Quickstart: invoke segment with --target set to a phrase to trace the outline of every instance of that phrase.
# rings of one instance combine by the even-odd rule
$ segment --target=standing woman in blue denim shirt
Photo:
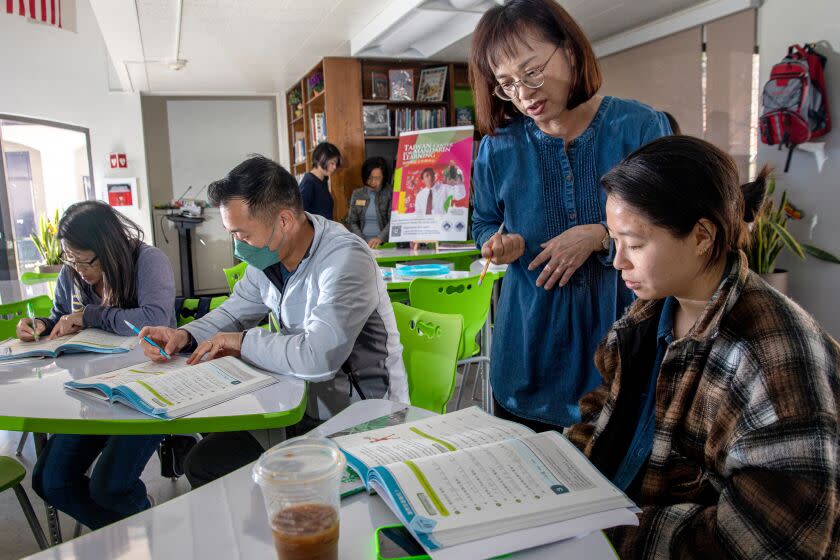
[[[470,74],[476,101],[477,125],[484,136],[474,166],[474,198],[473,235],[484,256],[499,264],[509,264],[501,294],[492,349],[491,382],[497,415],[519,421],[543,431],[579,422],[578,398],[598,384],[600,377],[592,360],[598,343],[633,297],[610,264],[610,239],[605,226],[605,198],[599,184],[600,177],[638,147],[671,131],[664,115],[638,102],[597,95],[602,79],[592,47],[576,22],[554,0],[510,0],[485,12],[476,30],[471,47]],[[503,234],[496,233],[503,222]]]

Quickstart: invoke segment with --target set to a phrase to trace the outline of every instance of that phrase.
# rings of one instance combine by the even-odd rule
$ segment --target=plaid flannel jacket
[[[621,558],[840,558],[840,488],[838,482],[838,418],[840,347],[808,314],[748,270],[746,257],[741,253],[731,258],[729,271],[692,331],[668,347],[658,376],[656,391],[656,427],[651,455],[628,493],[642,509],[639,527],[619,527],[608,532]],[[582,422],[570,428],[569,438],[596,463],[622,458],[627,449],[609,448],[607,433],[620,429],[616,411],[621,408],[623,376],[649,375],[649,370],[628,372],[621,366],[633,360],[631,345],[623,344],[646,324],[657,323],[663,301],[636,301],[608,333],[596,352],[596,363],[603,376],[603,384],[581,399]]]

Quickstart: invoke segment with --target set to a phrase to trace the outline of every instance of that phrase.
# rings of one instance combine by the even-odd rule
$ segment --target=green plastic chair
[[[482,284],[478,285],[479,275],[458,279],[415,278],[409,285],[409,297],[411,305],[416,308],[434,312],[458,314],[462,316],[464,324],[458,356],[458,365],[464,366],[464,378],[456,398],[456,408],[460,406],[462,391],[473,364],[478,364],[479,368],[477,371],[483,373],[483,369],[489,362],[488,356],[480,356],[481,349],[476,339],[487,321],[490,308],[495,275],[487,274]]]
[[[243,261],[233,267],[227,268],[222,268],[227,279],[227,282],[229,286],[229,293],[232,293],[235,285],[245,274],[245,271],[247,267],[247,263]]]
[[[0,340],[16,337],[16,326],[20,319],[28,316],[27,304],[31,304],[36,316],[44,317],[49,316],[52,309],[53,303],[49,296],[42,295],[33,298],[5,304],[0,304]]]
[[[195,312],[198,308],[199,302],[199,298],[188,298],[184,300],[181,310],[178,312],[177,321],[178,328],[179,327],[183,326],[195,320],[195,317],[187,315],[183,315],[180,311],[191,311]],[[229,298],[229,296],[217,296],[212,298],[211,299],[209,309],[211,311],[217,308]]]
[[[20,282],[26,285],[32,285],[46,282],[48,291],[51,299],[55,298],[55,289],[59,274],[60,273],[43,273],[33,272],[25,272],[20,275]]]
[[[17,461],[9,457],[4,456],[0,456],[0,493],[12,488],[13,489],[40,549],[45,550],[49,546],[47,540],[34,511],[31,503],[24,489],[20,484],[26,475],[26,471],[22,465]]]
[[[454,391],[456,379],[457,358],[463,324],[461,316],[441,314],[422,310],[394,302],[393,307],[403,349],[403,358],[408,378],[410,404],[438,413],[445,413],[447,404],[451,398]]]

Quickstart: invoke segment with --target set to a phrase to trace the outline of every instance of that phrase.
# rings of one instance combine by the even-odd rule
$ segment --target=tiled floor
[[[10,560],[19,558],[38,552],[38,547],[12,490],[0,493],[0,560]],[[155,454],[141,477],[150,493],[158,504],[189,491],[189,485],[184,477],[174,481],[160,477],[160,466]],[[0,431],[0,455],[14,456],[21,434],[17,432]],[[45,509],[42,502],[31,489],[30,477],[28,473],[23,485],[46,532]],[[18,458],[30,474],[35,461],[34,441],[29,437],[22,456]],[[481,402],[471,400],[476,374],[471,374],[462,396],[461,409]],[[60,514],[61,530],[66,541],[71,537],[75,524],[68,516]],[[454,396],[449,406],[450,411],[454,409]],[[481,390],[476,389],[479,400]],[[458,380],[459,385],[462,377],[459,373]]]

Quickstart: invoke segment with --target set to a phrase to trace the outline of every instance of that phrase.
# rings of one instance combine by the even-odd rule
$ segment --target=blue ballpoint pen
[[[161,347],[146,336],[142,338],[151,345],[159,349],[160,354],[167,359],[170,359],[170,357]],[[141,330],[139,329],[127,320],[124,320],[124,323],[136,333],[139,335]]]

